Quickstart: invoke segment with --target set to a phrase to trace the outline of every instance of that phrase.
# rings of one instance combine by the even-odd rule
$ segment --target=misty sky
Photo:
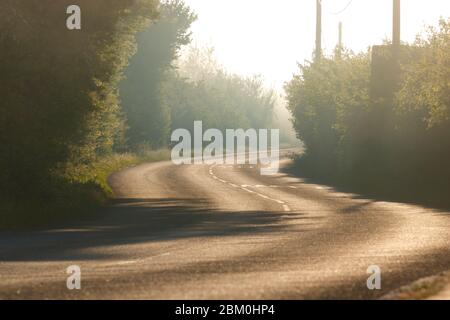
[[[194,42],[202,46],[215,46],[217,59],[230,71],[242,74],[261,74],[266,80],[268,84],[280,88],[297,69],[297,63],[310,58],[314,47],[315,37],[315,0],[185,0],[198,15],[199,19],[193,26]],[[344,45],[356,51],[363,50],[371,45],[381,43],[383,39],[392,37],[392,0],[354,0],[345,12],[338,14],[351,0],[323,0],[323,47],[329,52],[335,47],[338,37],[338,22],[342,21],[344,25]],[[402,0],[402,40],[412,42],[417,33],[423,30],[425,24],[436,24],[440,17],[450,17],[450,0]]]

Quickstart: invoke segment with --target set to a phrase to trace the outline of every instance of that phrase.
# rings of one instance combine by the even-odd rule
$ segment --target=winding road
[[[175,166],[170,161],[142,165],[116,173],[109,180],[118,198],[95,219],[83,221],[69,227],[36,232],[0,234],[0,299],[338,299],[376,299],[401,286],[420,278],[450,269],[450,213],[406,204],[381,202],[351,194],[343,194],[325,186],[311,184],[301,179],[281,173],[275,176],[260,176],[258,168],[250,166],[203,165]],[[66,268],[77,264],[81,269],[81,290],[68,290],[66,286]],[[379,266],[382,273],[382,290],[367,289],[367,268],[373,265]]]

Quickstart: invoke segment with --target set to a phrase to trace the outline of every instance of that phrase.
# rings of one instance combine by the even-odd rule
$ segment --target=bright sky
[[[230,71],[244,75],[259,74],[263,76],[269,85],[279,88],[297,71],[297,63],[311,58],[315,40],[315,10],[316,0],[184,0],[198,14],[199,18],[192,28],[194,40],[198,45],[215,47],[216,56],[221,64]],[[355,51],[363,50],[372,44],[380,44],[384,38],[391,38],[392,30],[392,0],[353,0],[350,6],[343,13],[335,14],[345,8],[351,0],[323,0],[323,45],[326,52],[331,52],[338,40],[338,22],[343,21],[344,45]],[[440,17],[450,18],[450,0],[402,0],[402,40],[411,42],[427,23],[436,25]]]

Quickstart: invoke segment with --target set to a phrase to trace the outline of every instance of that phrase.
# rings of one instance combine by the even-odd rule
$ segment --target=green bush
[[[442,20],[438,29],[430,28],[426,37],[419,38],[414,45],[402,47],[400,64],[401,70],[394,96],[377,96],[373,94],[373,86],[390,79],[378,79],[376,74],[372,74],[378,66],[372,64],[371,52],[359,54],[345,54],[328,57],[300,66],[300,72],[286,86],[289,108],[293,116],[293,123],[299,138],[303,140],[307,149],[305,156],[300,161],[303,170],[315,176],[349,180],[372,189],[395,188],[400,180],[407,185],[419,187],[428,190],[430,194],[439,189],[445,192],[450,189],[450,170],[448,164],[450,160],[450,20]]]

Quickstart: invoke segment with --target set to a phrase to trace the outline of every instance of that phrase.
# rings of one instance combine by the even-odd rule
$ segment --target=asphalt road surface
[[[319,299],[376,299],[401,286],[420,278],[450,269],[450,213],[404,204],[380,202],[350,194],[342,194],[324,186],[310,184],[300,179],[284,174],[269,177],[261,176],[256,168],[249,166],[174,166],[170,161],[141,165],[112,175],[110,182],[118,197],[115,203],[94,220],[83,221],[74,226],[37,232],[0,234],[0,298],[5,299]],[[379,266],[382,273],[382,290],[368,290],[366,282],[368,277],[367,268],[373,265]],[[67,266],[78,265],[81,269],[81,290],[67,290]]]

